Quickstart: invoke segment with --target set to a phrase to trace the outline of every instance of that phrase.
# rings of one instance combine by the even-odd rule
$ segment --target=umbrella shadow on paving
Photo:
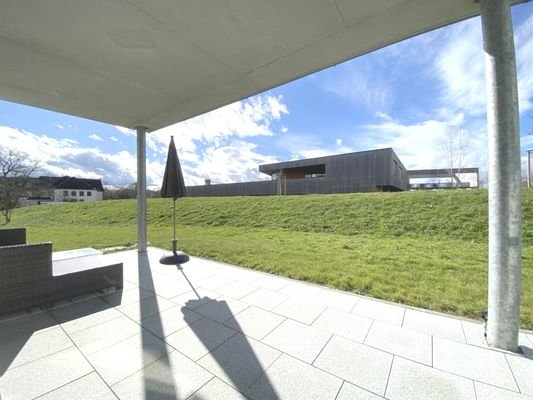
[[[234,314],[226,301],[211,298],[207,296],[201,297],[180,266],[178,267],[193,290],[194,297],[186,301],[185,306],[181,309],[185,320],[192,331],[209,353],[197,361],[209,370],[213,369],[217,371],[220,378],[243,394],[256,384],[260,387],[261,400],[279,400],[279,397],[268,376],[265,372],[267,368],[275,362],[277,356],[264,356],[261,362],[247,337],[243,334],[240,326]],[[208,316],[199,320],[191,316],[191,311],[201,307]],[[226,326],[219,322],[231,320],[231,325]],[[257,346],[268,347],[259,343]]]

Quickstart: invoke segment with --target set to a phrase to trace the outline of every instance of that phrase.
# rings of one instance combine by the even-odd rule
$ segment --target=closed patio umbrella
[[[161,196],[164,198],[173,198],[173,231],[172,248],[173,254],[169,256],[162,256],[159,262],[167,265],[182,264],[189,261],[189,256],[182,252],[177,252],[176,239],[176,199],[186,195],[186,190],[182,172],[173,137],[172,135],[168,151],[167,159],[162,186],[161,191]]]

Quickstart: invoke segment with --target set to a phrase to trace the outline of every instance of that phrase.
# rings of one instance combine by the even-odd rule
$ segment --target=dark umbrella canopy
[[[161,196],[165,198],[169,198],[171,197],[175,199],[186,196],[186,190],[183,176],[177,153],[173,137],[172,135],[169,147],[167,159],[161,191]]]

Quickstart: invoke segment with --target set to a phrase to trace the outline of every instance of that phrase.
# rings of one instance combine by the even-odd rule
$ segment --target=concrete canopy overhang
[[[68,1],[3,0],[0,14],[0,99],[25,104],[131,128],[142,126],[152,131],[206,112],[414,35],[479,14],[479,4],[474,0],[299,0],[281,1],[237,0],[215,1],[151,0]]]

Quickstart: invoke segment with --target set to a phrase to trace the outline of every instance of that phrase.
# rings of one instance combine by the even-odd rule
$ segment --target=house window
[[[68,191],[63,191],[63,196],[68,196]]]
[[[80,191],[79,194],[79,196],[84,196],[84,192],[82,191]]]
[[[92,192],[91,191],[87,191],[86,196],[90,197],[91,195],[92,197]]]
[[[71,191],[71,196],[76,196],[76,191]]]

